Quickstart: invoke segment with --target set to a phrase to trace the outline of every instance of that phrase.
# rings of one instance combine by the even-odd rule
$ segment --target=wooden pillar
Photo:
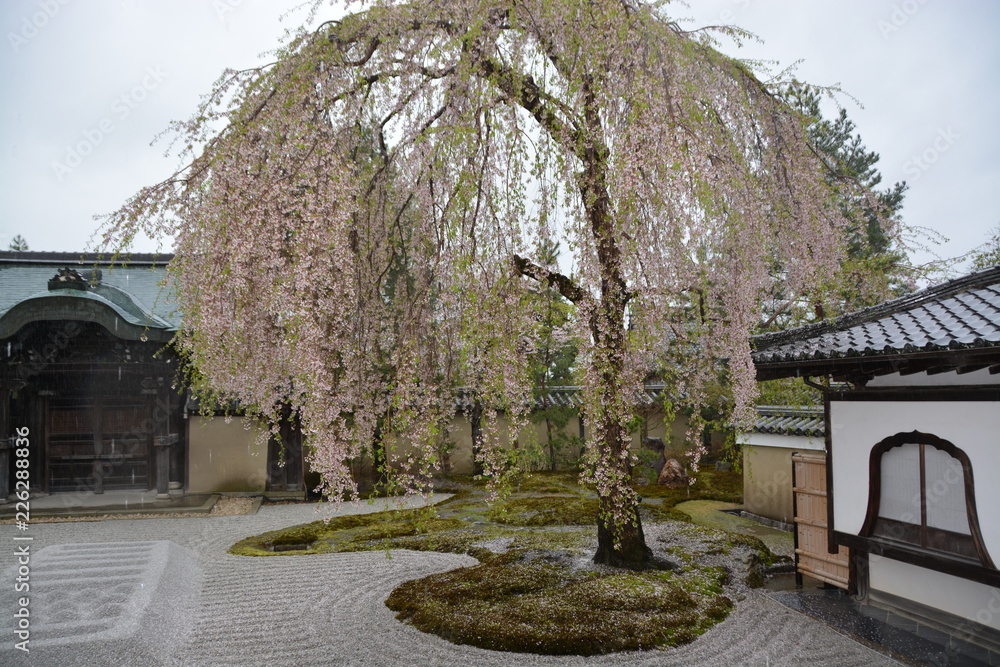
[[[50,484],[50,472],[48,468],[49,454],[47,445],[46,424],[46,409],[47,397],[35,390],[23,389],[22,391],[26,397],[30,396],[26,410],[31,442],[31,448],[29,456],[31,475],[31,491],[41,490],[48,491]],[[36,471],[43,471],[40,477]]]
[[[159,436],[154,438],[155,461],[156,471],[156,499],[170,499],[169,488],[170,446],[170,441],[169,436]]]
[[[172,443],[170,448],[169,481],[168,487],[171,492],[178,492],[183,489],[185,477],[184,473],[183,450],[179,443],[181,430],[183,423],[181,412],[184,408],[181,397],[178,393],[168,390],[170,416],[169,420],[170,434]]]
[[[161,385],[158,390],[152,412],[153,430],[153,440],[155,455],[155,474],[157,499],[170,499],[169,490],[172,439],[170,435],[169,404],[170,406],[169,387],[164,385],[160,377]]]
[[[103,443],[103,404],[99,397],[95,401],[92,417],[93,428],[94,458],[92,469],[92,478],[94,482],[93,494],[103,494],[104,490],[103,486],[104,476]]]

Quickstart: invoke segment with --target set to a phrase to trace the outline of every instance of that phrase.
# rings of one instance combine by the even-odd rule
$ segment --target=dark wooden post
[[[49,455],[45,430],[47,398],[42,392],[32,391],[32,396],[27,409],[27,418],[31,441],[31,448],[29,455],[31,473],[31,487],[32,491],[40,490],[49,491],[51,476],[51,472],[49,468]],[[37,480],[38,476],[35,471],[43,470],[42,479]],[[36,480],[41,483],[36,485]]]
[[[180,444],[180,433],[183,422],[182,411],[184,407],[181,395],[168,389],[169,406],[171,418],[170,420],[172,445],[170,451],[169,492],[180,492],[184,485],[184,475],[183,450]]]
[[[154,440],[156,475],[156,483],[157,499],[170,499],[169,488],[170,448],[170,437],[165,435],[163,436],[156,436]]]
[[[169,489],[172,439],[170,435],[169,426],[170,402],[169,387],[163,385],[162,378],[159,378],[161,386],[157,392],[152,414],[153,428],[153,441],[155,453],[155,474],[157,499],[170,499]]]
[[[93,408],[92,421],[93,426],[94,460],[92,466],[92,477],[94,481],[93,493],[98,494],[103,494],[104,490],[103,486],[104,472],[103,447],[103,405],[100,399],[97,399]]]

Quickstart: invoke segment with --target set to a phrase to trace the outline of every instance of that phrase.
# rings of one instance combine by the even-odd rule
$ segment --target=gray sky
[[[282,22],[279,18],[296,0],[2,0],[0,10],[4,39],[0,49],[5,104],[0,109],[0,178],[5,196],[0,201],[0,247],[5,248],[14,234],[22,233],[33,250],[85,250],[97,225],[92,216],[113,211],[140,187],[168,177],[177,161],[163,156],[167,142],[149,144],[173,120],[186,119],[225,67],[246,67],[263,62],[259,55],[279,45],[282,35],[305,16],[301,11]],[[863,105],[841,97],[869,149],[879,152],[885,183],[909,182],[903,217],[909,224],[933,229],[952,240],[935,251],[945,258],[965,253],[986,241],[989,229],[1000,222],[1000,44],[1000,1],[983,0],[697,0],[689,7],[675,6],[674,14],[695,19],[684,27],[731,23],[755,32],[765,43],[723,49],[735,56],[779,61],[782,67],[801,59],[795,76],[814,84],[839,85]],[[155,251],[155,243],[143,242],[136,250]],[[931,258],[919,252],[918,262]]]

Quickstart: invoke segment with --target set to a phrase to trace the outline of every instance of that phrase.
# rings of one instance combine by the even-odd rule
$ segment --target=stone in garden
[[[673,489],[677,489],[684,488],[688,483],[688,478],[682,465],[675,459],[668,459],[664,465],[660,473],[657,484]]]

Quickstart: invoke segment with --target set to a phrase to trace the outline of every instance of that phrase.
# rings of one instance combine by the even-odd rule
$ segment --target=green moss
[[[650,523],[654,522],[675,521],[690,522],[692,519],[690,515],[683,511],[670,507],[664,507],[647,503],[640,504],[641,519],[645,522]]]
[[[450,478],[447,485],[457,494],[431,509],[398,510],[319,521],[248,538],[231,547],[230,553],[249,555],[297,555],[311,553],[403,548],[470,554],[481,564],[404,583],[392,592],[386,604],[408,623],[457,643],[466,643],[489,649],[546,654],[589,655],[679,645],[693,640],[728,615],[733,603],[723,594],[732,574],[724,568],[703,566],[703,554],[679,544],[667,551],[685,567],[679,571],[624,572],[591,566],[587,555],[592,548],[599,503],[592,493],[575,483],[574,476],[550,474],[523,478],[520,491],[490,508],[481,481]],[[672,505],[687,499],[683,490],[672,495],[642,493],[663,501],[641,504],[644,522],[690,520],[690,516]],[[723,550],[746,545],[758,552],[760,544],[686,523],[693,542],[713,541],[709,549]],[[709,475],[695,492],[724,495],[729,478]],[[273,552],[275,545],[301,545],[308,548],[290,552]],[[485,547],[506,546],[504,553],[494,553]]]
[[[664,507],[672,507],[676,504],[690,500],[715,500],[736,503],[741,503],[743,496],[743,481],[742,474],[738,472],[703,469],[694,475],[696,482],[687,489],[672,489],[655,484],[645,485],[637,488],[637,492],[645,498],[662,498]]]
[[[544,494],[581,494],[584,490],[579,481],[579,475],[575,473],[567,473],[535,472],[522,480],[516,492],[521,493]]]
[[[705,597],[687,592],[683,577],[658,572],[624,573],[584,570],[561,563],[540,565],[505,558],[408,582],[395,589],[386,602],[399,618],[426,632],[432,632],[457,643],[467,643],[487,649],[544,654],[588,655],[671,646],[690,641],[727,615],[732,603],[722,596]]]
[[[599,506],[596,498],[550,496],[525,496],[519,495],[496,505],[488,511],[487,518],[500,524],[514,526],[540,526],[597,525]]]
[[[402,519],[394,521],[382,521],[356,529],[349,535],[350,541],[356,545],[364,545],[406,536],[425,535],[462,528],[465,524],[462,520],[454,518],[444,519],[439,518],[431,519],[422,518],[418,520],[408,519]]]
[[[353,551],[380,547],[388,540],[401,537],[432,533],[460,528],[465,525],[460,519],[442,519],[424,509],[412,510],[395,510],[370,514],[336,517],[327,522],[321,520],[247,538],[230,547],[229,554],[250,556],[293,555],[303,551],[275,551],[275,547],[290,545],[308,545],[307,553],[319,553]]]

